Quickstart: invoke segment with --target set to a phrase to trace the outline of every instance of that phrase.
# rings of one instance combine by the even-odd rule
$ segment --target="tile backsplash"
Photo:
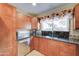
[[[79,39],[79,30],[74,30],[74,24],[75,26],[74,21],[74,19],[72,19],[70,23],[70,38],[77,39]]]

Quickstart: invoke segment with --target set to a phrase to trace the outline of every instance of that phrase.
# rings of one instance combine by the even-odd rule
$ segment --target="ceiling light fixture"
[[[36,6],[36,3],[32,3],[33,6]]]

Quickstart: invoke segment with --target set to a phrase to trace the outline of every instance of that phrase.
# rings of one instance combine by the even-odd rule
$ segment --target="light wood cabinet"
[[[79,4],[78,4],[74,7],[74,11],[75,21],[75,29],[78,30],[79,28]]]
[[[59,47],[58,44],[60,42],[52,40],[48,40],[48,55],[51,56],[55,56],[59,55],[59,49],[60,45]]]
[[[38,23],[36,16],[35,18],[34,16],[31,20],[32,29],[37,29]]]
[[[40,52],[46,55],[48,54],[48,40],[44,38],[39,38],[39,52]]]
[[[22,13],[18,12],[17,13],[16,18],[17,16],[16,23],[16,28],[18,29],[23,28],[26,24],[27,26],[32,23],[31,22],[32,17],[30,16],[23,15]]]
[[[39,47],[39,38],[35,37],[33,38],[34,42],[34,49],[38,51]]]
[[[61,45],[60,46],[59,50],[60,48],[60,54],[58,55],[63,56],[75,56],[76,54],[76,47],[77,49],[76,44],[65,43],[65,42]]]
[[[8,56],[12,55],[10,56],[15,55],[17,55],[17,51],[16,38],[16,8],[12,6],[11,6],[8,4],[3,4],[5,3],[1,4],[0,2],[0,54],[1,56],[5,56],[10,55]]]
[[[34,38],[32,37],[30,41],[30,51],[34,50]]]
[[[35,37],[33,37],[30,41],[30,49],[31,51],[35,49],[36,50],[40,49],[38,48],[39,46],[38,47],[39,43],[39,40],[38,42],[39,38]]]
[[[21,13],[17,13],[16,18],[17,18],[16,21],[16,27],[17,29],[22,28],[23,28],[24,24],[25,26],[26,19],[25,15],[24,15]]]

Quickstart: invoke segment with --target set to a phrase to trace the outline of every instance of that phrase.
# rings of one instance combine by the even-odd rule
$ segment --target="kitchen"
[[[0,56],[79,56],[79,13],[78,15],[79,9],[79,4],[75,3],[38,3],[33,5],[32,3],[0,3],[0,28],[1,26],[0,33],[1,31],[0,36]]]

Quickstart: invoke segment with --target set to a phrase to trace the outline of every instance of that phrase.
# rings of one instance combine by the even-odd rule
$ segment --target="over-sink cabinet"
[[[58,41],[53,39],[49,39],[40,37],[34,37],[30,40],[33,40],[30,42],[32,42],[30,47],[31,47],[32,50],[36,50],[40,52],[45,55],[50,56],[75,56],[79,55],[79,50],[78,52],[79,46],[79,45],[75,44],[68,43],[66,42]]]

